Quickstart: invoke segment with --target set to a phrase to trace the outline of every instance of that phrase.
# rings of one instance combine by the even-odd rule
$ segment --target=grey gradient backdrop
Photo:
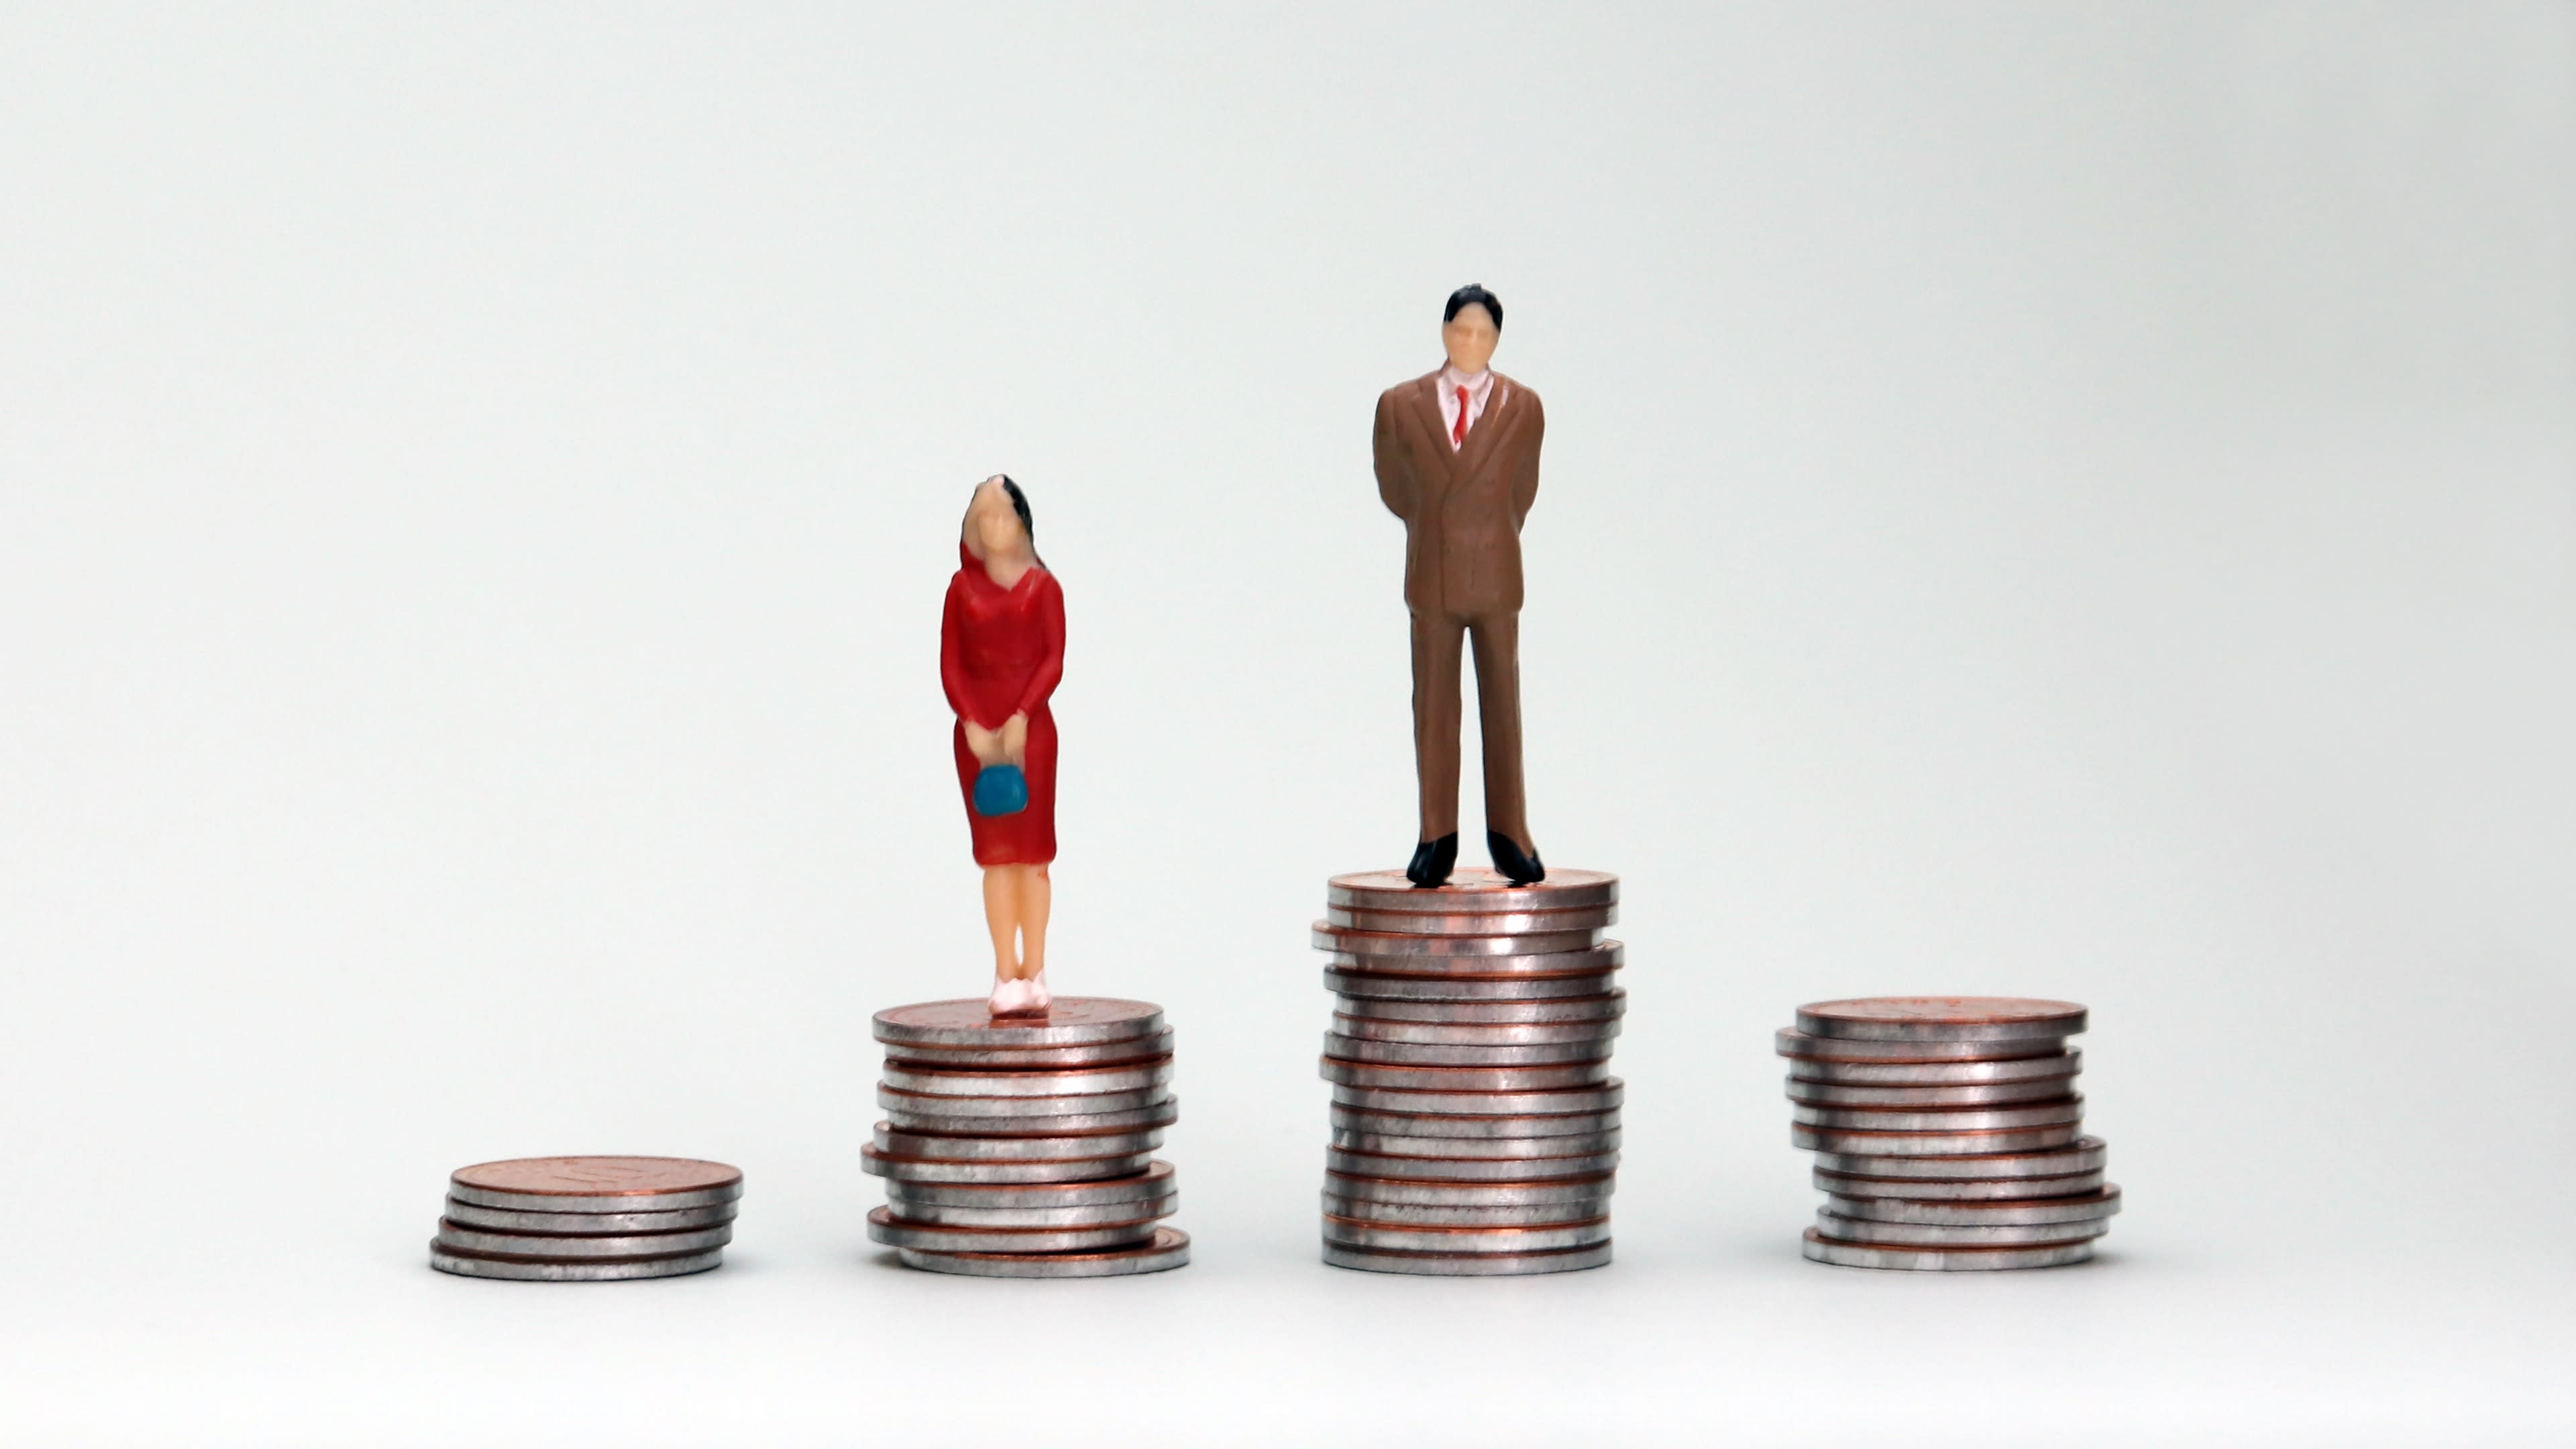
[[[19,1444],[1019,1443],[2544,1444],[2572,1434],[2576,973],[2576,10],[2564,4],[1122,8],[2,6],[0,44],[0,1439]],[[1456,1284],[1335,1273],[1314,1261],[1326,1004],[1304,936],[1329,872],[1397,863],[1411,832],[1399,527],[1375,502],[1364,437],[1374,392],[1435,362],[1439,297],[1475,278],[1509,303],[1500,365],[1544,392],[1552,421],[1523,628],[1534,820],[1550,861],[1622,872],[1633,1003],[1617,1265],[1566,1279]],[[997,468],[1024,479],[1069,601],[1056,983],[1165,1002],[1179,1028],[1186,1273],[1037,1287],[907,1275],[862,1242],[873,1008],[977,989],[984,946],[933,666],[937,607],[969,485]],[[1935,989],[2087,1000],[2090,1116],[2132,1201],[2100,1264],[1958,1282],[1821,1269],[1796,1257],[1812,1201],[1766,1035],[1806,998]],[[749,1170],[740,1241],[721,1273],[664,1285],[536,1289],[441,1278],[422,1262],[445,1171],[473,1159],[570,1150],[708,1154]]]

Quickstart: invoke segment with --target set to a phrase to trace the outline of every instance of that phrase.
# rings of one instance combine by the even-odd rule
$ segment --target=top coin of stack
[[[1791,1062],[1786,1092],[1794,1104],[1793,1142],[1818,1153],[1815,1184],[1829,1195],[1805,1241],[1805,1257],[1838,1265],[1923,1270],[2007,1269],[2058,1266],[2087,1260],[2120,1204],[2120,1189],[2103,1181],[2106,1144],[2082,1134],[2083,1099],[2073,1089],[2082,1058],[2065,1041],[2088,1026],[2085,1007],[2061,1001],[1984,997],[1888,997],[1814,1003],[1798,1009],[1795,1027],[1778,1033],[1776,1049]]]
[[[741,1171],[723,1164],[676,1158],[599,1156],[522,1159],[479,1164],[455,1171],[431,1252],[431,1266],[445,1272],[485,1278],[555,1281],[591,1281],[678,1276],[719,1267],[743,1185]]]
[[[1618,1156],[1623,1085],[1608,1070],[1627,997],[1612,985],[1624,948],[1602,936],[1616,917],[1618,880],[1598,872],[1557,871],[1538,884],[1514,885],[1490,870],[1470,869],[1427,891],[1391,871],[1341,875],[1330,882],[1327,917],[1313,926],[1313,944],[1331,954],[1325,978],[1338,999],[1320,1068],[1333,1089],[1323,1225],[1324,1261],[1339,1266],[1409,1274],[1502,1275],[1586,1269],[1610,1261],[1609,1204]]]
[[[863,1155],[863,1169],[886,1180],[888,1205],[869,1214],[870,1238],[893,1247],[908,1267],[978,1276],[1095,1277],[1158,1271],[1187,1263],[1187,1235],[1159,1225],[1177,1206],[1172,1167],[1151,1155],[1178,1114],[1169,1086],[1173,1070],[1172,1035],[1159,1008],[1145,1002],[1058,996],[1045,1016],[995,1018],[980,998],[898,1007],[875,1014],[874,1031],[887,1053],[877,1098],[888,1114]]]

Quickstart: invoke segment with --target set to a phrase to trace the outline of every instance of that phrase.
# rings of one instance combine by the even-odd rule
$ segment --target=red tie
[[[1462,447],[1468,431],[1468,390],[1461,385],[1455,388],[1457,403],[1457,414],[1452,436],[1453,448]]]

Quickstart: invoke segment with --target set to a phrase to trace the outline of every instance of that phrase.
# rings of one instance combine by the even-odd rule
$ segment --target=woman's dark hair
[[[1447,300],[1443,315],[1444,325],[1453,320],[1463,307],[1470,304],[1481,305],[1488,313],[1498,333],[1503,323],[1503,309],[1498,298],[1480,284],[1470,284],[1453,292]]]
[[[1034,548],[1034,527],[1031,507],[1021,487],[1007,475],[997,475],[1031,544],[1032,559],[1043,567],[1043,559]]]

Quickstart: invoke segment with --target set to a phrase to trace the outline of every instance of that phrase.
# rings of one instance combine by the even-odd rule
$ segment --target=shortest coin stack
[[[431,1242],[431,1266],[441,1271],[473,1277],[549,1281],[592,1281],[680,1276],[718,1267],[731,1236],[743,1179],[740,1170],[720,1163],[661,1157],[592,1156],[519,1159],[478,1164],[454,1172],[437,1235]]]
[[[1172,1035],[1156,1005],[1115,999],[1058,997],[1046,1016],[996,1018],[980,998],[903,1006],[876,1013],[873,1032],[887,1052],[877,1100],[887,1113],[861,1157],[863,1169],[886,1180],[887,1205],[868,1214],[870,1239],[894,1248],[902,1263],[926,1271],[989,1277],[1064,1278],[1120,1276],[1177,1268],[1188,1262],[1188,1237],[1160,1223],[1177,1209],[1174,1168],[1152,1156],[1178,1112],[1172,1092]]]
[[[1815,1003],[1798,1009],[1795,1027],[1778,1033],[1776,1049],[1791,1061],[1786,1093],[1794,1104],[1793,1142],[1817,1153],[1814,1183],[1828,1196],[1803,1244],[1807,1259],[1844,1266],[1912,1270],[1991,1270],[2051,1267],[2087,1261],[2121,1204],[2120,1188],[2104,1181],[2106,1144],[2082,1133],[2083,1098],[2073,1090],[2082,1059],[2064,1040],[2088,1026],[2084,1006],[2058,1001],[1986,997],[1889,997]]]

